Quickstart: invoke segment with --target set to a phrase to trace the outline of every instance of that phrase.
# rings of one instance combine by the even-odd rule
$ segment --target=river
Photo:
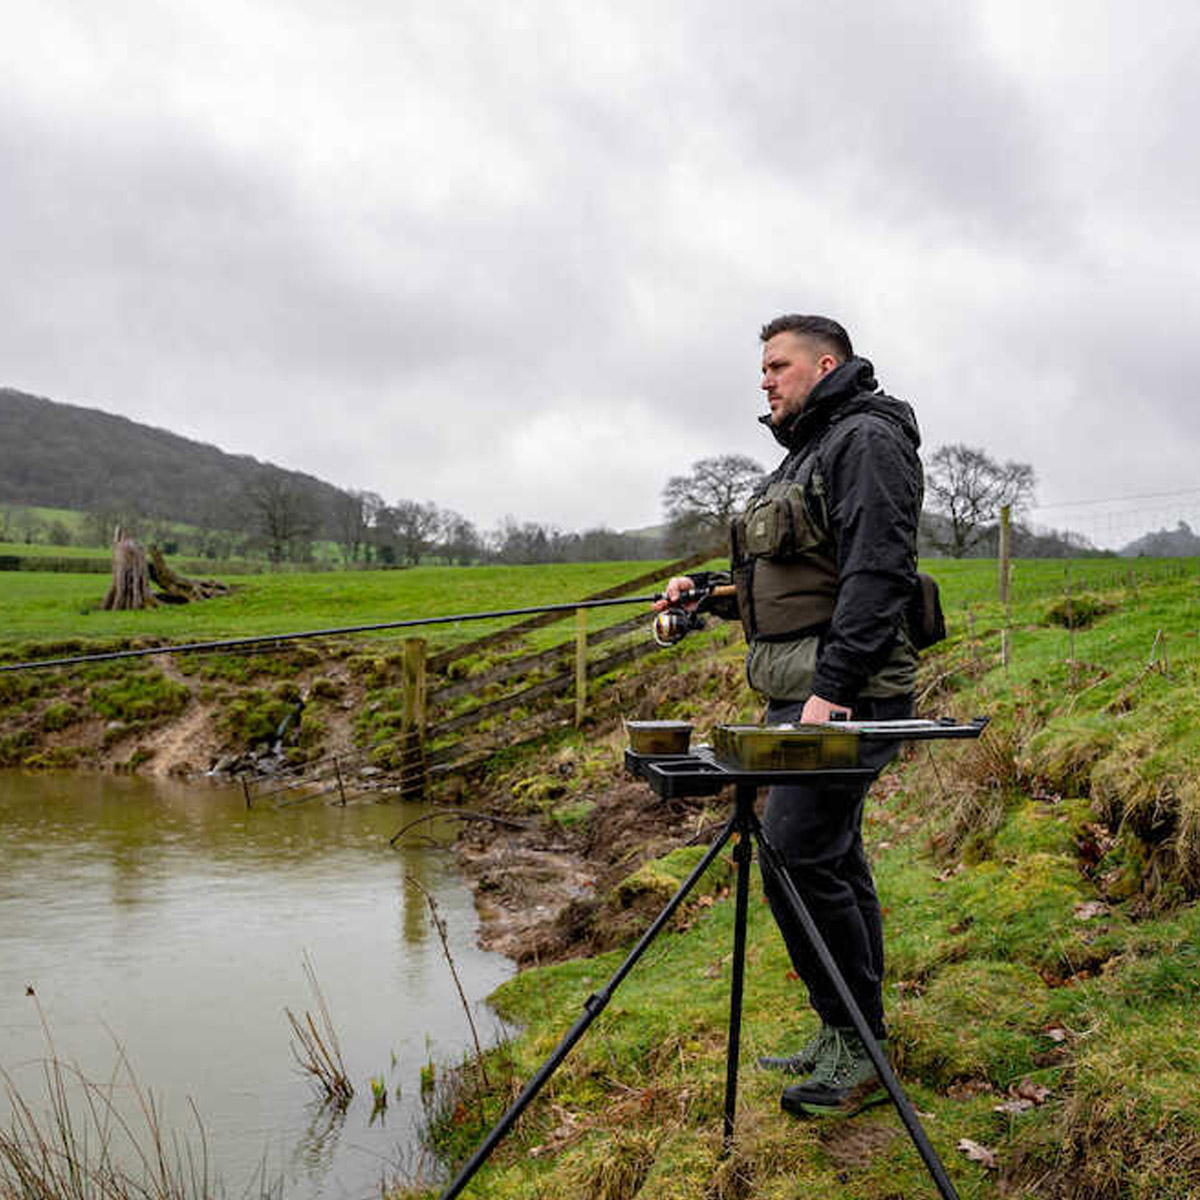
[[[470,1029],[416,878],[436,899],[481,1036],[492,1042],[502,1031],[482,999],[514,970],[508,959],[479,950],[473,901],[448,851],[405,839],[398,851],[388,846],[389,835],[424,811],[419,805],[314,801],[289,807],[247,809],[239,789],[128,777],[0,772],[0,1065],[37,1111],[45,1108],[41,1064],[48,1054],[39,1005],[59,1058],[78,1065],[90,1079],[107,1080],[122,1052],[140,1085],[163,1107],[165,1125],[197,1143],[193,1103],[203,1126],[209,1162],[230,1195],[241,1195],[263,1171],[291,1199],[378,1196],[381,1181],[403,1180],[420,1158],[421,1066],[459,1062],[471,1046]],[[315,969],[356,1094],[343,1118],[318,1103],[294,1061],[285,1009],[318,1012],[303,969],[306,955]],[[373,1122],[370,1078],[385,1080],[390,1104]],[[446,823],[432,822],[420,828],[445,844],[453,831]]]

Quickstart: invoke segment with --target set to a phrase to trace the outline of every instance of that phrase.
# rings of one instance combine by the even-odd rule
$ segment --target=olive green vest
[[[748,644],[747,677],[752,687],[775,700],[801,700],[810,696],[820,641],[835,611],[838,585],[837,555],[829,527],[825,482],[811,453],[792,472],[770,479],[731,526],[731,563],[742,622]],[[903,695],[913,692],[918,654],[904,629],[890,655],[859,692],[864,699]]]

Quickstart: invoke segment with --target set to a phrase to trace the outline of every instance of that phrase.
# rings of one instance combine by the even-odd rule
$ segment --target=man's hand
[[[834,714],[844,714],[845,718],[850,719],[852,709],[836,704],[814,694],[805,703],[800,720],[800,724],[821,723],[831,721]]]
[[[695,590],[695,582],[689,577],[673,577],[669,580],[663,596],[652,604],[655,611],[662,611],[669,607],[678,606],[681,594]],[[694,611],[700,601],[696,600],[687,602],[683,607],[689,611]]]

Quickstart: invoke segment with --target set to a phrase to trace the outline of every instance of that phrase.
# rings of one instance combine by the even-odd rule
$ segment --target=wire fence
[[[1010,600],[1015,604],[1061,594],[1069,582],[1073,588],[1097,592],[1106,592],[1200,576],[1200,557],[1156,558],[1013,559],[1010,564]],[[921,562],[922,568],[938,580],[943,606],[950,615],[965,608],[999,603],[1000,566],[998,560],[966,560],[934,559]]]

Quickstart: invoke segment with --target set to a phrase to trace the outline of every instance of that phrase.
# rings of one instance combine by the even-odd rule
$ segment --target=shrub
[[[1064,596],[1049,606],[1046,610],[1043,619],[1044,623],[1079,629],[1089,627],[1099,618],[1116,610],[1116,605],[1093,594],[1082,592],[1069,598]]]

